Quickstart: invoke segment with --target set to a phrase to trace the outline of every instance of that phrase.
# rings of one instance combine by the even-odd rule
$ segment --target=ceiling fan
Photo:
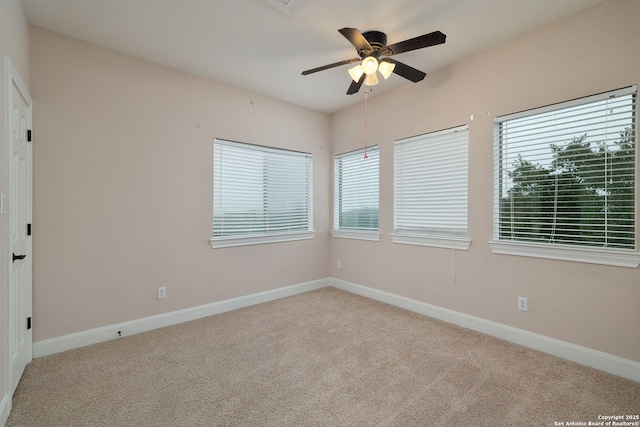
[[[445,43],[446,35],[439,31],[430,33],[387,46],[387,37],[385,33],[378,31],[369,31],[362,33],[357,28],[343,28],[338,30],[356,49],[359,57],[345,60],[319,67],[303,71],[301,75],[306,75],[343,65],[355,63],[363,60],[360,64],[348,70],[353,80],[347,92],[348,95],[357,93],[363,84],[370,86],[378,85],[377,71],[379,71],[385,79],[394,73],[413,82],[422,81],[427,74],[401,62],[395,60],[389,57],[397,54]]]

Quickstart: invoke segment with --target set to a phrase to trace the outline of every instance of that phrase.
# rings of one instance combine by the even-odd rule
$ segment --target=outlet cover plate
[[[521,311],[528,311],[528,298],[524,297],[518,297],[518,309]]]

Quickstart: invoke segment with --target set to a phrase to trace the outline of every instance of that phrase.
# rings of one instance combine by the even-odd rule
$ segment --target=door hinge
[[[27,320],[27,330],[30,330],[32,326],[32,317],[28,317]]]
[[[30,142],[32,141],[32,132],[31,130],[27,130],[27,141]]]
[[[32,224],[28,223],[30,224],[27,224],[27,235],[30,236],[32,235]]]

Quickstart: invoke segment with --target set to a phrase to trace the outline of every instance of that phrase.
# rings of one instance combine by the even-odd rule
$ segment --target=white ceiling
[[[393,57],[428,74],[483,50],[592,6],[605,0],[304,0],[289,14],[268,2],[289,4],[289,0],[22,0],[28,23],[95,44],[247,90],[248,98],[255,92],[327,113],[332,113],[362,101],[363,91],[355,95],[345,95],[350,82],[347,65],[305,76],[300,73],[304,70],[358,56],[355,49],[337,30],[346,27],[386,32],[390,44],[438,30],[448,35],[445,44],[400,54]],[[395,74],[374,88],[374,94],[402,85],[416,85]]]

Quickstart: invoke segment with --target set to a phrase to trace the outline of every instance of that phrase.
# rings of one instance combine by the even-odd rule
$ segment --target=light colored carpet
[[[15,394],[8,426],[347,426],[553,426],[555,422],[598,421],[598,415],[633,414],[640,413],[640,384],[513,344],[333,288],[319,290],[223,314],[34,360],[27,368]]]

